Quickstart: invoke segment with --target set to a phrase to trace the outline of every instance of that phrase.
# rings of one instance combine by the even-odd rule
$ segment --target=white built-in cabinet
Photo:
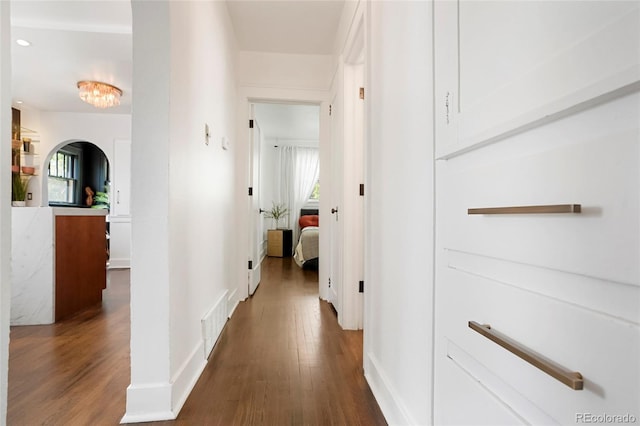
[[[640,422],[640,224],[640,15],[638,2],[534,2],[436,1],[434,6],[436,126],[436,318],[434,410],[434,424],[565,424],[588,423],[588,416],[610,416],[599,423],[623,423],[625,415]],[[583,390],[573,389],[468,326],[471,320],[490,328],[551,363],[582,376]],[[580,213],[470,214],[468,209],[480,208],[561,205],[580,204]]]
[[[131,185],[131,140],[114,140],[114,156],[112,176],[111,209],[111,213],[109,217],[110,241],[110,257],[109,264],[110,268],[126,268],[130,266],[131,241],[130,191]]]
[[[115,140],[114,145],[113,187],[111,207],[112,205],[112,214],[116,216],[130,216],[130,198],[131,176],[131,141],[127,140]]]

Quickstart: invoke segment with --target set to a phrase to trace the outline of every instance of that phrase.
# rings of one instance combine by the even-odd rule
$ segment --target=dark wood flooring
[[[126,389],[130,382],[129,342],[130,338],[129,291],[129,272],[125,270],[111,270],[109,274],[109,281],[102,304],[88,309],[70,318],[51,325],[11,327],[10,338],[8,405],[7,425],[117,425],[124,413]]]
[[[319,300],[317,272],[300,270],[290,258],[267,258],[264,264],[261,283],[255,295],[239,305],[224,330],[201,377],[176,420],[149,424],[162,425],[386,425],[383,416],[363,376],[362,367],[362,332],[341,330],[330,305]],[[125,410],[125,390],[129,383],[129,319],[127,278],[119,277],[123,285],[112,285],[105,294],[104,309],[85,313],[53,326],[12,328],[10,352],[9,399],[8,425],[116,425]]]

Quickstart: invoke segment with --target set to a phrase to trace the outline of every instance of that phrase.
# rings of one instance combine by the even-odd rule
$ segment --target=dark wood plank
[[[56,216],[55,257],[56,266],[55,281],[55,317],[56,321],[77,313],[89,307],[98,303],[102,300],[102,291],[106,286],[106,224],[104,216]]]

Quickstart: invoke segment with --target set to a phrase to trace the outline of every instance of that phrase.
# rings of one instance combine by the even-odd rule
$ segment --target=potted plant
[[[275,219],[276,229],[280,229],[279,224],[279,220],[289,215],[288,207],[287,209],[284,204],[277,204],[272,201],[272,208],[266,212],[265,217]]]
[[[24,177],[19,174],[12,174],[12,205],[16,207],[24,207],[26,202],[25,201],[28,189],[28,186],[30,177]]]

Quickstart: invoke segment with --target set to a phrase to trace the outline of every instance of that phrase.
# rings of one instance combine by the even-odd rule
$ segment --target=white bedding
[[[318,258],[319,254],[319,227],[308,226],[301,230],[300,238],[295,250],[294,259],[301,268],[305,262],[312,259]]]

